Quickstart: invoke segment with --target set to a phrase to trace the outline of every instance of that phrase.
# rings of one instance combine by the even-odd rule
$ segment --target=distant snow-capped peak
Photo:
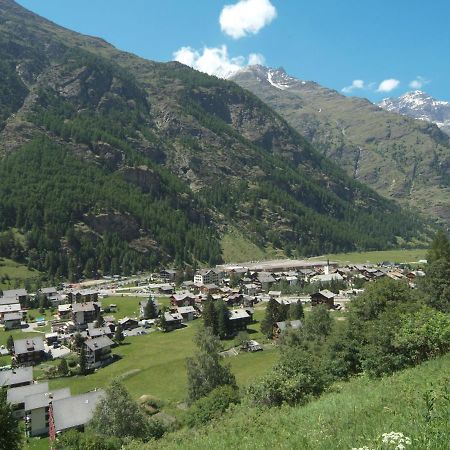
[[[426,93],[417,89],[416,91],[409,92],[398,98],[388,98],[379,103],[379,106],[387,111],[399,113],[405,115],[418,119],[432,122],[447,131],[450,130],[450,102],[437,100]]]

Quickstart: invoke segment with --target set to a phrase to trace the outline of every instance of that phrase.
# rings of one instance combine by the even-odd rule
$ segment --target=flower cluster
[[[355,447],[350,450],[371,450],[369,447],[365,446],[363,447],[355,448],[357,447]]]
[[[407,445],[411,445],[411,439],[400,432],[392,432],[388,433],[383,433],[382,437],[382,443],[387,445],[390,446],[395,446],[395,450],[403,450],[405,449]]]

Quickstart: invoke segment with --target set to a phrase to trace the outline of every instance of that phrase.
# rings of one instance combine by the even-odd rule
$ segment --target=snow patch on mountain
[[[450,134],[450,102],[437,100],[419,89],[415,91],[409,92],[398,98],[386,98],[377,105],[388,111],[402,114],[417,119],[434,123],[444,131]]]
[[[289,76],[283,68],[274,69],[270,68],[260,65],[255,65],[251,66],[248,66],[242,69],[229,78],[232,79],[246,73],[250,73],[254,75],[258,81],[264,80],[265,81],[275,88],[281,90],[287,90],[291,88],[296,87],[302,86],[307,84],[307,82]]]

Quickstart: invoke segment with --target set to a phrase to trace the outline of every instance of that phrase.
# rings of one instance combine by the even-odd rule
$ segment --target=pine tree
[[[97,318],[94,325],[95,325],[96,328],[100,328],[104,326],[105,325],[105,321],[103,317],[103,316],[99,310],[97,317]]]
[[[79,352],[82,348],[84,345],[84,340],[82,336],[78,331],[73,337],[73,342],[72,344],[74,349]]]
[[[14,350],[14,340],[12,336],[13,335],[10,335],[7,340],[6,347],[10,354],[12,354]]]
[[[166,311],[164,308],[160,313],[158,319],[158,325],[161,330],[161,331],[166,332],[168,331],[168,325],[165,316]]]
[[[7,401],[7,393],[6,389],[0,389],[0,449],[17,450],[22,449],[22,433],[20,430],[18,420],[14,417],[14,413],[11,405]]]
[[[220,354],[223,348],[218,337],[212,334],[211,328],[207,327],[199,330],[194,339],[199,351],[192,357],[187,359],[188,397],[188,402],[191,403],[207,395],[217,387],[227,385],[236,386],[236,380],[229,366],[223,364],[223,359]]]
[[[285,309],[279,307],[285,305],[281,305],[273,298],[269,300],[266,309],[265,316],[261,324],[261,332],[270,339],[272,337],[273,325],[277,322],[281,321],[286,320],[285,314]]]
[[[218,323],[217,312],[213,302],[212,297],[208,296],[207,300],[203,304],[203,308],[202,312],[203,322],[205,328],[211,328],[213,336],[218,334]]]
[[[121,324],[119,322],[116,326],[114,337],[114,340],[120,345],[124,339],[123,329]]]
[[[153,297],[150,297],[148,300],[144,309],[144,319],[155,319],[158,315],[156,306],[154,302]]]
[[[229,333],[229,311],[224,301],[222,300],[217,300],[215,307],[215,312],[217,319],[217,334],[221,340],[227,337]]]
[[[304,317],[304,313],[302,304],[300,300],[296,303],[292,303],[289,308],[289,313],[288,315],[290,320],[299,320],[303,318]]]
[[[62,358],[58,366],[58,374],[61,376],[67,376],[69,372],[69,370],[67,362],[65,358]]]
[[[450,262],[450,243],[449,239],[447,235],[443,230],[439,230],[436,234],[432,242],[427,256],[428,264],[431,264],[441,259]]]

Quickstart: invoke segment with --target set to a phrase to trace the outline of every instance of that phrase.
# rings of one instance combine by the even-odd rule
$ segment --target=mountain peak
[[[280,90],[285,90],[306,84],[306,82],[290,76],[288,75],[283,67],[273,68],[257,64],[259,65],[256,65],[249,66],[233,74],[230,78],[236,80],[247,74],[251,74],[260,82],[268,83],[273,87]]]
[[[450,102],[437,100],[428,94],[420,90],[414,90],[406,93],[398,98],[387,98],[380,102],[378,106],[388,111],[398,113],[409,116],[416,119],[432,122],[448,133],[450,132]]]

